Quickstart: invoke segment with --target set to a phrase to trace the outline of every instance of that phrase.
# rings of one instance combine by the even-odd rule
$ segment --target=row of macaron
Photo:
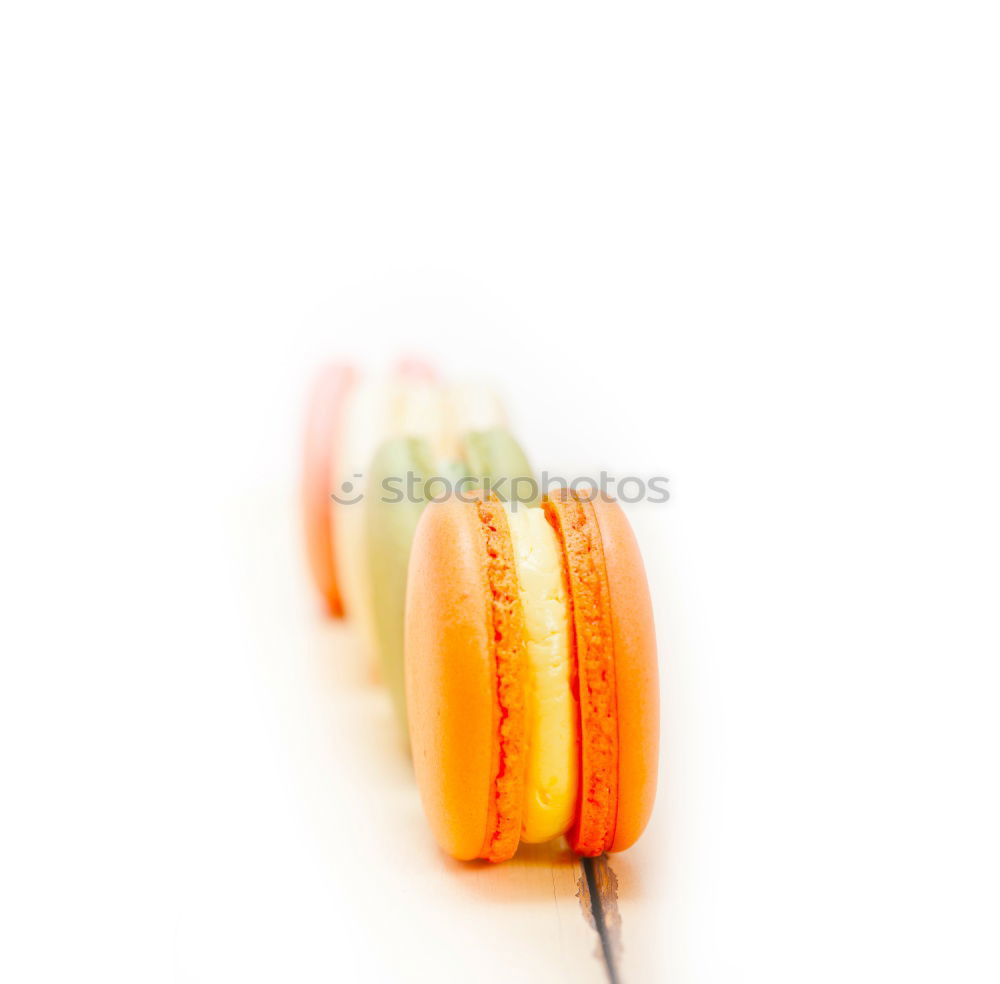
[[[651,605],[642,559],[631,526],[616,502],[566,489],[505,500],[502,489],[536,488],[527,456],[509,430],[501,401],[489,387],[443,380],[426,364],[407,360],[380,377],[340,364],[328,365],[316,379],[308,408],[302,491],[306,538],[312,579],[329,615],[349,618],[377,659],[410,748],[424,812],[440,846],[455,858],[500,861],[513,856],[520,842],[540,843],[563,835],[575,853],[592,856],[629,847],[646,827],[656,791],[659,710],[656,648]],[[428,494],[426,482],[445,475],[464,491],[441,497]]]

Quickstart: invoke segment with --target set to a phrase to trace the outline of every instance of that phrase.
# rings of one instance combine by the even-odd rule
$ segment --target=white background
[[[663,652],[666,772],[652,835],[661,838],[662,945],[670,982],[997,981],[1000,921],[998,386],[998,26],[994,3],[691,3],[13,3],[0,12],[0,426],[3,430],[0,740],[0,977],[12,981],[324,980],[364,976],[365,947],[392,947],[394,912],[358,931],[346,956],[335,933],[344,895],[322,882],[307,840],[248,595],[245,559],[256,534],[247,503],[282,501],[295,479],[302,395],[317,360],[342,353],[374,366],[405,350],[498,381],[536,465],[670,475],[672,502],[633,510],[654,582]]]

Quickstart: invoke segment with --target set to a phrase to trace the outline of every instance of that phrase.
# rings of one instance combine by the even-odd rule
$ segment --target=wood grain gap
[[[579,883],[579,894],[585,917],[599,935],[600,952],[610,984],[622,984],[617,969],[617,961],[621,948],[621,921],[617,898],[617,878],[608,863],[606,854],[595,858],[581,857],[583,873]]]

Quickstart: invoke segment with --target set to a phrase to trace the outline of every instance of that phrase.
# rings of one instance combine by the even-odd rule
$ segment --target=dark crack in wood
[[[577,894],[586,920],[598,935],[599,945],[595,955],[604,963],[610,984],[621,984],[617,968],[622,949],[621,928],[621,918],[618,906],[617,878],[605,855],[594,858],[581,858],[583,872],[577,883]]]

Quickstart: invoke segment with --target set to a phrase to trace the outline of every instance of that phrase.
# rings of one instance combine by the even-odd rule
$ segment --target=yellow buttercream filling
[[[578,706],[571,689],[570,626],[569,606],[558,541],[541,508],[520,505],[507,509],[524,619],[527,662],[525,697],[527,733],[525,782],[521,840],[531,843],[543,842],[563,833],[573,824],[579,783]]]

